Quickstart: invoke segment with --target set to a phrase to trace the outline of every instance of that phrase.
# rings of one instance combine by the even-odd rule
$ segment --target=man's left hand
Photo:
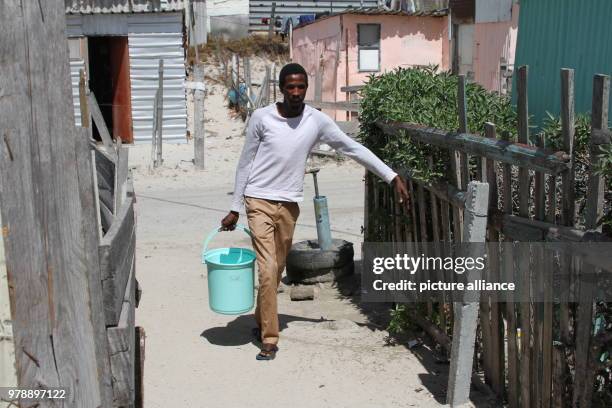
[[[396,193],[396,197],[399,197],[399,203],[404,206],[405,210],[410,210],[410,197],[406,185],[406,180],[398,174],[392,181],[392,184]]]

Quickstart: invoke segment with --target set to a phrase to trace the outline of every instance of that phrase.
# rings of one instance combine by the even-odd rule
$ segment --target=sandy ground
[[[228,211],[232,196],[234,172],[244,139],[240,134],[244,125],[240,119],[234,119],[227,108],[222,88],[209,82],[206,115],[206,170],[198,171],[192,166],[193,144],[164,145],[164,166],[151,171],[149,146],[139,145],[130,148],[130,164],[133,170],[137,200],[137,274],[143,293],[137,313],[137,324],[146,329],[146,354],[144,376],[145,404],[146,408],[169,407],[260,407],[270,408],[290,406],[294,408],[327,407],[436,407],[444,404],[447,365],[437,363],[433,352],[425,345],[411,349],[403,345],[387,345],[384,320],[388,314],[384,305],[362,305],[357,297],[343,296],[345,289],[325,285],[318,288],[318,298],[313,301],[291,302],[287,291],[278,295],[282,330],[277,358],[269,362],[255,361],[258,346],[250,338],[250,329],[255,325],[252,313],[239,316],[224,316],[213,313],[208,307],[206,271],[200,260],[203,239]],[[328,161],[316,163],[320,168],[320,192],[328,196],[333,235],[353,242],[359,259],[363,215],[363,168],[350,161]],[[294,241],[317,238],[311,198],[314,194],[311,178],[306,178],[305,197]],[[249,240],[240,232],[220,233],[214,241],[213,246],[250,246]],[[344,284],[352,287],[356,282],[350,281]]]

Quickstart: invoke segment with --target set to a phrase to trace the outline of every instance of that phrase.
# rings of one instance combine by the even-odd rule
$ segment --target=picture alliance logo
[[[478,257],[429,257],[422,254],[418,257],[414,257],[407,254],[397,254],[393,257],[374,257],[372,261],[372,269],[373,273],[379,275],[387,271],[405,271],[412,275],[420,271],[452,271],[459,275],[468,271],[477,270],[482,271],[486,266],[486,256]]]

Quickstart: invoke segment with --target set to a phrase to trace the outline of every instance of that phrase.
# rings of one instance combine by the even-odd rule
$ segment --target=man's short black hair
[[[305,78],[306,84],[308,84],[308,76],[304,68],[300,64],[296,63],[289,63],[284,66],[281,70],[279,74],[279,87],[282,89],[284,85],[286,76],[290,75],[299,74],[303,74]]]

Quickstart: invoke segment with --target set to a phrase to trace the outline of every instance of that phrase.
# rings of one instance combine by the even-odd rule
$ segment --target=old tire
[[[354,273],[354,262],[352,261],[344,265],[337,267],[313,270],[304,270],[300,269],[298,270],[287,268],[287,276],[290,283],[303,284],[315,284],[321,282],[332,282]]]
[[[296,283],[307,283],[328,282],[353,272],[353,262],[354,252],[352,243],[344,240],[334,239],[332,242],[332,249],[324,251],[319,249],[317,241],[313,240],[299,242],[293,245],[287,257],[287,275],[290,281]]]

